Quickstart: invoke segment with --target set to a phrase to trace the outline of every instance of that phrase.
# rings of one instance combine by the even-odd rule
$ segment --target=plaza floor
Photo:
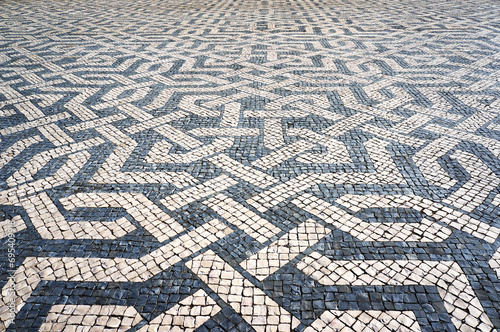
[[[497,331],[500,326],[500,1],[350,0],[53,0],[2,0],[0,9],[0,331]]]

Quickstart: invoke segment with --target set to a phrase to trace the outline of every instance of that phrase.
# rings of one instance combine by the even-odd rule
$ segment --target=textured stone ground
[[[500,5],[498,1],[457,1],[251,0],[19,1],[5,0],[0,5],[0,330],[21,331],[143,331],[352,331],[373,330],[392,331],[492,331],[500,327]]]

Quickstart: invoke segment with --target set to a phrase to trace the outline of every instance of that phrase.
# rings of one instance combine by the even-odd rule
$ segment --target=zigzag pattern
[[[0,200],[1,275],[0,330],[37,329],[42,331],[97,328],[118,331],[195,330],[320,331],[376,329],[421,330],[500,330],[500,242],[500,7],[496,2],[358,1],[320,0],[212,1],[60,1],[3,2],[0,17]],[[14,257],[9,250],[13,238],[15,245]]]

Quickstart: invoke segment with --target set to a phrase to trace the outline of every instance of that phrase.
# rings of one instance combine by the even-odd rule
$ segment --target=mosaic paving
[[[0,15],[0,331],[494,331],[500,329],[500,7],[499,1],[210,0],[60,1],[4,0]]]

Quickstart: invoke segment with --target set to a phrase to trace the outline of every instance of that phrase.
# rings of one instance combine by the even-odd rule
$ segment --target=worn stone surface
[[[0,331],[394,331],[493,331],[500,328],[500,6],[497,1],[350,1],[327,0],[125,1],[5,1],[1,2],[0,30]]]

